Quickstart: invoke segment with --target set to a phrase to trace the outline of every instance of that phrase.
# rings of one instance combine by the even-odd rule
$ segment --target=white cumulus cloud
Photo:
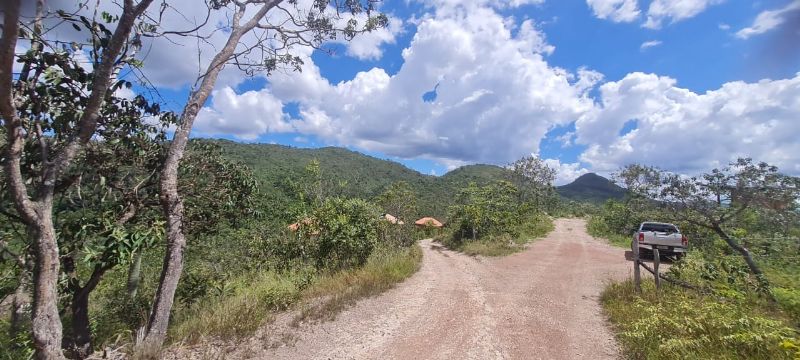
[[[647,12],[647,19],[643,26],[647,28],[656,29],[660,28],[664,21],[676,22],[696,16],[710,6],[723,3],[726,0],[655,0],[651,2]]]
[[[800,74],[791,79],[777,80],[764,80],[756,83],[734,82],[726,83],[719,89],[700,94],[678,87],[674,79],[653,74],[633,73],[616,82],[609,82],[600,86],[601,104],[576,122],[577,142],[589,148],[580,156],[581,161],[590,164],[593,170],[612,170],[629,163],[643,163],[681,172],[694,172],[725,164],[736,157],[745,156],[771,163],[792,174],[800,174],[800,143],[796,139],[796,134],[800,133],[800,124],[797,120],[800,108]],[[623,135],[618,133],[629,119],[636,121],[636,129]]]
[[[403,51],[404,64],[397,74],[390,76],[380,67],[359,73],[351,80],[332,85],[320,75],[318,68],[310,61],[302,73],[278,74],[270,79],[272,92],[284,102],[300,102],[300,117],[291,121],[296,130],[336,144],[353,146],[404,158],[421,157],[435,160],[448,167],[473,162],[505,163],[536,150],[541,139],[552,125],[569,123],[593,106],[585,92],[603,76],[583,68],[577,76],[547,64],[542,56],[554,51],[530,19],[519,24],[517,33],[512,35],[512,25],[492,8],[473,4],[469,11],[444,10],[421,20],[411,44]],[[432,90],[438,84],[436,100],[424,102],[421,95]]]
[[[742,29],[736,32],[736,37],[743,39],[747,39],[753,36],[765,33],[779,26],[785,22],[786,15],[792,12],[800,10],[800,0],[794,0],[782,8],[773,10],[767,10],[762,12],[757,15],[751,26]]]
[[[639,19],[640,11],[637,4],[637,0],[587,0],[587,3],[592,10],[595,16],[601,19],[608,19],[615,22],[631,22]]]
[[[294,130],[285,118],[282,112],[282,103],[267,90],[255,91],[249,91],[242,94],[237,94],[229,87],[225,87],[220,90],[214,91],[212,106],[203,108],[198,115],[194,128],[196,134],[208,136],[223,135],[232,135],[245,140],[254,140],[258,135],[270,132],[285,132]]]

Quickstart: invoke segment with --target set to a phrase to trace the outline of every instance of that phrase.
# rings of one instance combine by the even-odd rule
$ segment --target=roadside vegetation
[[[314,319],[331,320],[340,311],[360,298],[377,295],[405,279],[418,270],[422,255],[418,245],[404,248],[381,248],[372,253],[364,266],[331,272],[318,272],[309,267],[280,272],[266,271],[256,274],[245,274],[227,284],[231,287],[227,295],[210,297],[177,315],[171,337],[173,341],[189,344],[194,344],[205,339],[213,338],[233,340],[248,336],[271,319],[277,312],[292,308],[300,309],[298,320]]]
[[[506,256],[524,250],[527,244],[545,236],[554,229],[552,218],[544,214],[535,214],[526,218],[516,225],[510,230],[497,234],[489,235],[475,240],[459,238],[455,233],[445,233],[436,237],[435,240],[441,243],[451,249],[473,256],[477,255],[488,256]]]
[[[202,141],[192,143],[186,162],[191,175],[183,187],[189,216],[185,226],[191,236],[182,280],[177,289],[167,342],[191,344],[207,339],[235,340],[250,335],[280,311],[297,308],[300,320],[328,320],[358,299],[382,293],[418,270],[422,254],[414,239],[421,236],[409,220],[400,225],[386,220],[380,215],[391,211],[403,220],[417,217],[416,197],[407,184],[400,182],[390,185],[381,195],[368,200],[340,196],[338,186],[326,182],[318,161],[308,162],[304,173],[291,179],[291,200],[283,218],[265,214],[271,207],[256,189],[257,183],[248,167],[221,158],[216,144]],[[138,329],[146,322],[148,309],[159,280],[159,264],[165,253],[154,245],[163,240],[163,233],[141,231],[132,235],[140,243],[133,253],[123,253],[118,261],[122,265],[109,270],[95,288],[88,303],[89,325],[94,344],[133,353]],[[0,324],[0,358],[27,358],[33,351],[26,319],[30,308],[23,305],[3,314]],[[14,298],[16,262],[2,262],[4,296],[24,304],[25,298]],[[13,240],[9,246],[23,246],[11,225],[3,234]],[[93,193],[92,188],[81,188],[82,196],[88,200]],[[88,213],[82,208],[78,220],[85,226]],[[63,217],[72,216],[74,209],[64,208]],[[81,271],[93,263],[76,262]],[[84,242],[102,240],[85,234]],[[220,196],[229,196],[227,203],[219,204]],[[297,225],[291,230],[286,226],[293,222]]]
[[[507,180],[501,180],[482,186],[472,183],[461,189],[456,198],[455,204],[451,206],[448,225],[436,240],[451,249],[471,255],[496,256],[505,256],[522,250],[528,242],[544,236],[553,229],[552,219],[545,211],[557,208],[558,197],[552,184],[555,177],[555,171],[547,166],[542,160],[536,157],[525,157],[510,165],[511,170]]]
[[[0,358],[83,359],[108,343],[135,343],[142,356],[154,357],[175,329],[174,318],[184,319],[198,309],[217,303],[236,321],[260,307],[280,309],[295,301],[297,288],[307,287],[305,278],[362,268],[379,249],[402,252],[410,243],[397,243],[379,221],[380,208],[369,195],[359,199],[339,193],[307,193],[301,187],[288,192],[288,204],[276,203],[262,193],[250,167],[222,156],[218,146],[188,138],[198,114],[211,95],[222,68],[238,68],[245,75],[267,76],[277,70],[300,70],[302,49],[316,49],[388,26],[388,18],[369,1],[296,3],[279,7],[272,1],[202,1],[209,18],[224,17],[229,27],[220,39],[230,46],[214,46],[212,53],[198,50],[198,76],[175,80],[176,84],[193,84],[184,101],[169,104],[183,112],[164,111],[158,89],[148,79],[143,62],[154,38],[192,36],[204,43],[218,32],[216,22],[205,22],[186,33],[169,18],[180,15],[166,2],[140,0],[109,7],[97,4],[57,4],[4,0],[0,58],[0,166]],[[270,26],[271,37],[252,35],[273,16],[292,17],[291,25]],[[309,229],[286,233],[287,220],[303,222]],[[226,328],[209,320],[208,328]]]
[[[799,179],[782,175],[775,167],[742,159],[730,165],[695,178],[680,177],[652,168],[634,165],[622,169],[617,176],[631,192],[624,200],[607,202],[589,221],[591,235],[609,238],[612,243],[628,249],[634,229],[643,220],[674,222],[689,238],[690,250],[687,256],[671,265],[665,276],[692,285],[691,289],[663,282],[660,291],[656,290],[649,274],[645,273],[642,294],[636,294],[631,281],[611,284],[602,295],[602,303],[616,331],[626,357],[633,359],[741,359],[800,359],[800,241],[800,228],[798,206]]]

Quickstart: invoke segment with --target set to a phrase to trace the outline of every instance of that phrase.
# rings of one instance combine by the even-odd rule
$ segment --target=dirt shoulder
[[[427,241],[421,243],[424,253],[423,263],[419,272],[403,283],[379,296],[363,300],[338,315],[335,321],[290,326],[292,315],[287,313],[243,343],[234,345],[210,344],[180,354],[201,358],[314,359],[571,359],[612,359],[618,357],[617,347],[603,315],[597,298],[609,280],[626,278],[630,271],[622,249],[603,244],[585,233],[585,221],[577,219],[557,219],[553,232],[524,251],[504,258],[476,258],[453,252]]]

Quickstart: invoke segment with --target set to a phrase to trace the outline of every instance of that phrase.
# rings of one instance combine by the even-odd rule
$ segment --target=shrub
[[[316,239],[317,246],[315,258],[317,268],[339,269],[363,265],[375,247],[378,236],[379,211],[372,205],[361,199],[330,198],[325,200],[319,208],[315,209],[311,217],[312,220],[308,226],[301,226],[300,232],[304,236]]]
[[[523,222],[512,227],[509,231],[486,235],[476,240],[462,237],[459,230],[449,233],[439,235],[434,238],[434,241],[438,242],[453,250],[460,251],[468,255],[499,256],[506,256],[520,251],[524,249],[526,244],[549,233],[554,227],[553,223],[551,218],[541,213],[526,217]]]

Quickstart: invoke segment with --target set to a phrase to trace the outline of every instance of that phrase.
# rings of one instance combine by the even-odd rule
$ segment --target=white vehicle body
[[[657,248],[661,254],[668,255],[673,254],[681,256],[686,252],[688,245],[688,240],[686,236],[680,233],[678,227],[673,224],[653,222],[645,222],[640,224],[638,231],[634,232],[632,242],[632,246],[637,245],[640,251],[652,252],[653,246]]]

